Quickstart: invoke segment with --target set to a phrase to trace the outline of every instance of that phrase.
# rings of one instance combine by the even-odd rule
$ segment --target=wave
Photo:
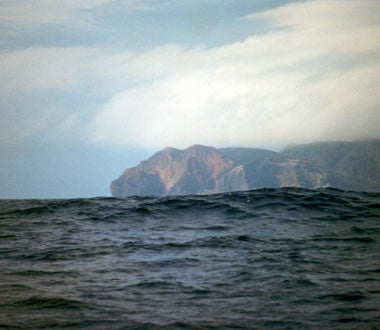
[[[175,196],[157,197],[153,196],[120,198],[100,197],[84,199],[52,200],[0,200],[0,219],[21,217],[26,219],[50,217],[55,215],[59,216],[60,212],[64,212],[65,217],[70,216],[74,219],[111,221],[122,218],[127,215],[139,217],[146,216],[158,218],[166,216],[168,212],[183,212],[196,210],[209,212],[216,211],[228,216],[243,217],[255,216],[252,212],[269,209],[274,210],[278,209],[290,211],[303,209],[316,211],[335,210],[343,217],[349,217],[356,216],[355,210],[360,210],[364,216],[378,215],[380,206],[379,201],[380,193],[342,191],[334,188],[326,188],[313,190],[300,188],[289,188],[271,189],[265,188],[248,191],[206,195]]]
[[[113,198],[101,197],[84,199],[34,200],[0,200],[0,292],[1,326],[7,328],[87,328],[92,329],[149,328],[259,328],[376,328],[380,323],[378,302],[380,298],[379,282],[380,216],[380,193],[342,191],[330,188],[311,190],[299,188],[276,189],[265,189],[209,195]]]

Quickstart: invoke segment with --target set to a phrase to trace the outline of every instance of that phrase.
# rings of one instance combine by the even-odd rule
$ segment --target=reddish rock
[[[147,160],[142,162],[138,166],[128,169],[116,180],[111,183],[112,196],[123,197],[135,195],[180,195],[216,193],[261,188],[295,187],[316,188],[330,185],[337,188],[352,190],[380,191],[380,140],[369,140],[356,142],[328,142],[295,146],[289,147],[280,152],[251,148],[228,148],[218,149],[199,145],[195,145],[185,150],[181,150],[168,147],[157,153]]]
[[[215,192],[215,183],[218,178],[234,165],[234,161],[226,157],[215,148],[197,145],[195,145],[185,150],[180,150],[168,147],[157,153],[147,160],[142,162],[137,166],[126,170],[118,179],[112,182],[111,189],[113,196],[122,197],[134,195],[175,195],[203,193]]]

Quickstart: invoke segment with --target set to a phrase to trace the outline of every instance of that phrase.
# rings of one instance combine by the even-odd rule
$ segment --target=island
[[[345,190],[364,191],[380,191],[380,139],[371,139],[348,142],[323,142],[295,145],[289,146],[278,152],[256,148],[215,148],[210,146],[194,145],[184,150],[168,147],[158,152],[148,159],[143,161],[139,165],[125,170],[120,177],[112,182],[110,187],[113,197],[141,196],[154,195],[158,196],[175,195],[208,194],[264,188],[295,187],[313,188],[332,187]]]

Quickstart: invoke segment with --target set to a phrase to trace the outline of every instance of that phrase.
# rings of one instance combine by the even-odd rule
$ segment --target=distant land
[[[345,190],[380,192],[380,139],[373,139],[348,142],[322,142],[289,146],[278,152],[256,148],[223,148],[217,149],[213,147],[200,145],[194,145],[184,150],[168,147],[158,152],[147,160],[141,162],[138,166],[126,169],[120,177],[113,181],[110,188],[113,196],[118,197],[153,195],[174,195],[207,194],[263,188],[294,187],[317,188],[329,186]]]

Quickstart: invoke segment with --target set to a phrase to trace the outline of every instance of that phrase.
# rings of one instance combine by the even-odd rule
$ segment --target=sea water
[[[45,328],[60,329],[158,329],[162,328],[219,329],[239,328],[260,329],[311,329],[320,328],[353,329],[378,329],[380,325],[380,194],[341,191],[333,189],[310,190],[291,188],[283,188],[200,196],[105,198],[53,200],[0,200],[0,328],[31,329]]]

